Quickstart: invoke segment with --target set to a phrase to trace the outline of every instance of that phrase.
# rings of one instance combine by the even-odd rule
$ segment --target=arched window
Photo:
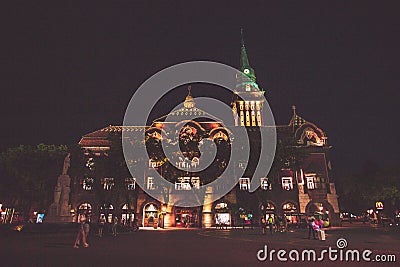
[[[288,223],[293,224],[298,223],[298,218],[297,209],[295,204],[290,202],[289,202],[282,204],[282,209],[284,213],[285,218],[287,219]]]
[[[91,204],[90,204],[86,202],[84,203],[82,203],[78,208],[79,211],[87,210],[91,210],[92,208]]]
[[[90,215],[92,210],[92,205],[86,202],[81,204],[78,207],[78,211],[76,215],[77,217],[77,221],[80,222],[80,218],[81,214],[83,214],[86,210],[87,215]]]
[[[89,177],[87,177],[83,179],[82,184],[82,188],[87,191],[91,191],[93,188],[94,183],[94,179]]]
[[[128,204],[124,204],[121,209],[121,218],[122,224],[127,225],[129,225],[130,222],[133,221],[134,217],[134,212],[130,209]]]
[[[113,216],[114,212],[114,206],[111,204],[104,204],[100,206],[100,216],[104,215],[107,221],[107,222],[112,223]]]

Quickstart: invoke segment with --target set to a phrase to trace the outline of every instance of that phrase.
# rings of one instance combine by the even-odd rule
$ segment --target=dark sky
[[[400,77],[399,72],[400,46],[398,6],[376,2],[370,5],[364,1],[337,1],[307,6],[308,1],[295,1],[291,4],[282,4],[247,1],[241,6],[228,2],[194,6],[186,2],[165,1],[150,3],[118,0],[118,4],[75,6],[30,6],[26,5],[2,6],[0,54],[1,64],[1,148],[25,144],[49,143],[66,144],[78,142],[82,135],[110,124],[121,124],[125,108],[136,88],[150,76],[168,66],[191,60],[211,60],[238,67],[240,51],[240,27],[245,29],[245,41],[249,58],[279,124],[288,124],[292,113],[291,106],[295,104],[300,115],[324,129],[332,146],[333,166],[342,171],[359,168],[364,161],[373,160],[383,164],[391,164],[399,160],[399,125]],[[185,97],[185,91],[181,90],[160,109],[160,115]],[[194,96],[204,95],[215,90],[193,85],[192,90]],[[222,94],[222,100],[231,100]]]

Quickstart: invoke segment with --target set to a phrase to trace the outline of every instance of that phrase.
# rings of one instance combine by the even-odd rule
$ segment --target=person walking
[[[315,221],[314,217],[311,216],[307,218],[308,232],[308,239],[311,239],[311,233],[313,237],[315,239],[316,239],[315,235],[314,224],[314,219]]]
[[[260,222],[261,231],[262,235],[265,235],[266,233],[266,228],[267,224],[265,218],[265,217],[266,216],[262,215]]]
[[[136,216],[133,221],[133,229],[136,233],[139,229],[138,223],[136,218]]]
[[[98,228],[98,233],[99,237],[102,237],[103,235],[104,227],[106,222],[105,217],[104,215],[101,215],[99,219]]]
[[[84,224],[85,224],[87,219],[86,212],[86,211],[78,217],[78,231],[73,248],[79,248],[80,242],[81,241],[82,241],[83,247],[87,248],[89,245],[86,241],[86,237],[84,229]]]
[[[272,215],[269,215],[268,219],[268,223],[271,235],[273,234],[274,228],[274,221]]]
[[[320,224],[318,219],[314,218],[313,225],[313,229],[315,234],[316,233],[318,237],[319,237],[318,233],[319,235],[320,225]],[[317,239],[318,239],[318,238],[314,238]]]
[[[115,215],[112,227],[112,234],[115,238],[117,235],[117,231],[118,221],[118,217],[116,216]]]
[[[83,225],[84,232],[86,241],[87,242],[90,229],[90,214],[87,214],[86,219],[86,220]]]

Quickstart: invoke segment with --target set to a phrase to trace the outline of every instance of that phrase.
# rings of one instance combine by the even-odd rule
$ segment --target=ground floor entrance
[[[180,208],[178,206],[175,210],[175,226],[180,227],[199,227],[199,210],[197,207],[191,208]]]

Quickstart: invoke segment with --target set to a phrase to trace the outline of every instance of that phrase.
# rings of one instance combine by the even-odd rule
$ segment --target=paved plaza
[[[326,241],[312,240],[307,239],[307,229],[302,229],[291,232],[261,235],[259,229],[231,229],[225,230],[207,229],[180,229],[174,228],[163,230],[143,229],[135,233],[122,233],[115,238],[109,235],[100,238],[96,236],[94,230],[89,238],[90,248],[73,249],[75,234],[72,230],[56,233],[34,233],[14,232],[3,236],[0,243],[1,253],[1,266],[276,266],[320,266],[321,262],[279,262],[275,256],[272,263],[267,260],[262,262],[257,259],[257,252],[267,245],[269,250],[290,249],[302,250],[307,249],[313,249],[320,251],[329,247],[337,248],[336,240],[340,238],[346,238],[348,249],[371,250],[373,254],[396,255],[397,263],[357,262],[350,263],[324,260],[324,266],[387,266],[397,266],[400,258],[400,230],[395,228],[375,228],[363,225],[347,227],[327,229]]]

